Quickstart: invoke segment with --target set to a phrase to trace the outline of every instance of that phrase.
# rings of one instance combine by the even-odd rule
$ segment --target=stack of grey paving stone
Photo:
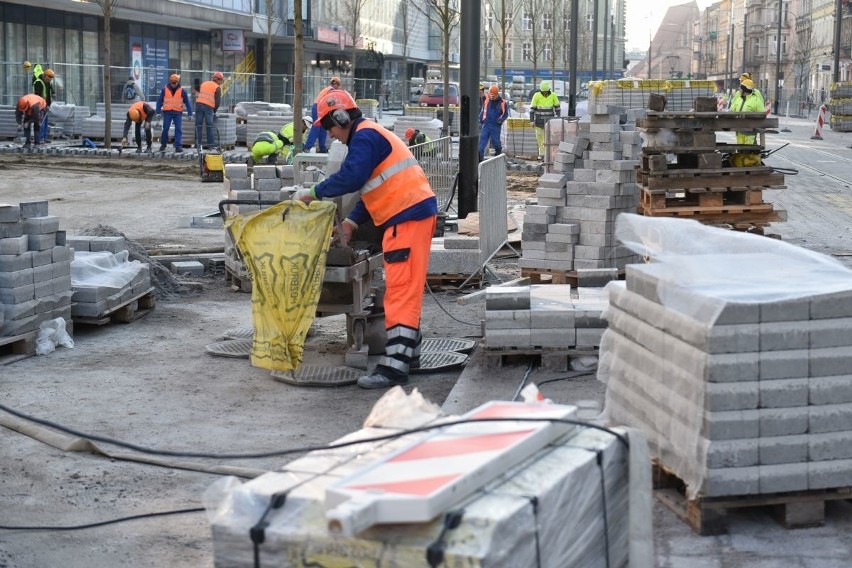
[[[695,97],[713,97],[716,87],[712,81],[700,80],[639,80],[623,79],[611,81],[599,81],[590,86],[589,106],[604,105],[615,105],[629,108],[642,109],[646,108],[651,94],[666,96],[666,111],[688,111],[693,108]]]
[[[71,280],[71,249],[65,244],[65,231],[59,229],[59,218],[48,214],[48,201],[29,201],[18,205],[0,204],[0,309],[3,313],[0,336],[17,336],[37,331],[41,323],[61,317],[70,324],[71,318],[72,285]]]
[[[7,105],[0,105],[0,139],[14,139],[19,133],[17,123],[15,119],[15,106]]]
[[[91,115],[90,109],[87,107],[64,103],[60,101],[53,101],[50,107],[49,116],[49,124],[61,128],[63,136],[69,138],[75,138],[82,135],[85,120]]]
[[[250,148],[256,138],[261,132],[270,131],[278,133],[282,127],[289,123],[293,122],[293,114],[291,110],[288,111],[263,111],[258,114],[253,114],[248,116],[246,122],[247,127],[246,132],[246,145]]]
[[[607,324],[601,315],[609,303],[603,288],[579,287],[572,291],[572,286],[565,284],[514,286],[493,286],[486,290],[486,302],[484,341],[486,349],[504,352],[540,352],[543,357],[554,353],[558,359],[550,360],[542,359],[543,366],[559,366],[555,370],[567,370],[565,353],[571,351],[584,351],[593,352],[598,347]]]
[[[611,308],[606,316],[609,323],[601,348],[602,379],[607,381],[606,408],[610,422],[642,429],[661,463],[687,483],[687,496],[733,496],[852,487],[852,290],[765,303],[726,303],[717,319],[709,325],[662,304],[662,287],[674,284],[673,277],[659,271],[660,264],[628,266],[626,280],[609,286]],[[780,255],[773,262],[782,267],[787,259]],[[692,304],[707,297],[689,295]]]
[[[615,217],[622,212],[635,212],[639,197],[635,171],[641,150],[641,140],[627,109],[609,106],[590,107],[590,114],[580,120],[576,135],[560,143],[554,162],[554,172],[542,174],[536,192],[539,205],[527,207],[522,235],[523,255],[519,262],[520,268],[553,271],[610,268],[623,269],[627,264],[639,261],[638,256],[619,246],[614,235]]]
[[[225,164],[225,181],[226,199],[233,200],[262,201],[271,201],[278,202],[290,199],[296,188],[293,185],[294,172],[292,165],[254,165],[250,174],[247,164]],[[228,270],[242,280],[248,281],[248,273],[233,243],[226,239],[225,248],[225,265]],[[245,204],[229,204],[225,206],[225,216],[245,215],[271,206],[247,203]]]
[[[128,253],[125,238],[120,236],[74,236],[67,238],[68,245],[73,249],[73,260],[71,264],[73,281],[73,303],[71,307],[71,316],[78,318],[99,318],[127,304],[134,298],[144,294],[152,288],[149,265],[138,262],[128,263]],[[104,269],[93,279],[89,279],[90,273],[75,262],[85,260],[88,255],[96,255],[101,258],[91,261]],[[112,278],[103,276],[115,267],[120,267],[121,277]]]
[[[448,235],[432,239],[427,275],[435,277],[446,276],[468,276],[476,273],[480,268],[480,245],[478,236]]]

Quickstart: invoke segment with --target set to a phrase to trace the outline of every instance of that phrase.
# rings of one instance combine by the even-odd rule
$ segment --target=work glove
[[[358,224],[348,218],[345,218],[341,225],[342,229],[343,246],[348,245],[351,241],[355,231],[358,227]]]
[[[121,146],[124,147],[128,145],[128,141],[126,137],[121,139]]]
[[[309,204],[312,201],[317,199],[314,188],[303,188],[294,192],[292,199],[295,200],[299,200]]]

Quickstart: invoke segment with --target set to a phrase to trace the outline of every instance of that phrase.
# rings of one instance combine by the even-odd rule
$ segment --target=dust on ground
[[[197,160],[176,160],[172,159],[164,160],[158,159],[156,155],[134,156],[135,159],[112,159],[99,156],[91,157],[81,156],[50,155],[41,157],[50,162],[52,168],[60,168],[63,173],[82,173],[113,177],[143,177],[166,180],[171,179],[189,179],[194,176],[199,176],[199,166]],[[33,156],[21,154],[0,154],[0,171],[9,171],[19,169],[29,169],[33,167]]]

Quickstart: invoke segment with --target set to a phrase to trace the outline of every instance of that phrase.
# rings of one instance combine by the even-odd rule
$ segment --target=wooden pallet
[[[698,497],[694,499],[687,499],[685,495],[685,484],[672,472],[655,460],[652,464],[652,476],[655,498],[691,527],[697,535],[715,535],[727,533],[727,513],[732,510],[750,508],[767,508],[784,527],[790,529],[823,526],[825,516],[825,502],[833,500],[852,500],[852,487],[757,495],[717,497]]]
[[[156,300],[153,294],[154,289],[153,287],[144,292],[136,295],[120,305],[106,312],[100,316],[96,317],[73,316],[73,321],[75,324],[96,325],[101,326],[112,322],[123,323],[129,323],[135,321],[151,312],[156,307]]]
[[[565,373],[568,369],[568,362],[572,357],[593,356],[599,356],[599,346],[590,347],[562,348],[547,348],[543,347],[535,348],[485,348],[484,353],[485,368],[493,370],[501,368],[506,365],[525,365],[531,362],[545,370]]]
[[[542,268],[521,268],[521,277],[528,277],[531,284],[569,284],[575,288],[579,286],[578,273],[575,271],[566,271]],[[618,270],[618,279],[622,281],[625,277],[625,270]]]
[[[466,280],[468,286],[479,285],[481,278],[480,272],[473,275],[459,274],[427,274],[426,281],[429,286],[438,287],[460,287]]]
[[[226,265],[225,268],[225,274],[226,284],[232,292],[240,292],[251,293],[252,289],[252,282],[248,275],[242,276],[238,275]]]
[[[664,210],[676,207],[693,207],[704,208],[734,206],[751,206],[764,204],[763,197],[763,189],[743,188],[716,188],[712,189],[702,188],[692,188],[681,190],[671,190],[649,189],[645,187],[640,187],[640,206],[651,211]]]
[[[783,174],[775,173],[769,168],[765,168],[766,171],[745,171],[738,168],[717,168],[713,169],[682,169],[649,171],[637,170],[637,183],[645,189],[667,191],[697,188],[743,189],[756,188],[766,188],[783,189],[785,180]]]
[[[36,341],[38,332],[32,332],[15,336],[4,337],[0,337],[0,366],[7,365],[28,357],[35,355]]]
[[[752,205],[735,205],[711,206],[705,207],[692,205],[680,206],[674,206],[658,209],[652,209],[640,204],[637,210],[638,214],[655,217],[673,217],[688,218],[711,224],[724,224],[749,223],[757,225],[762,225],[773,222],[786,221],[786,211],[774,209],[771,203]]]

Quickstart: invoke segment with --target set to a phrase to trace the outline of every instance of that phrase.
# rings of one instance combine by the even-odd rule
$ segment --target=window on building
[[[546,42],[542,52],[543,59],[546,61],[550,61],[552,58],[552,49],[551,44],[548,42]]]
[[[486,61],[490,61],[494,59],[494,41],[490,39],[487,43],[486,48]]]
[[[522,44],[522,61],[532,61],[532,50],[531,43],[526,42]]]
[[[542,17],[542,26],[544,30],[549,31],[552,29],[552,22],[553,18],[551,13],[545,13]]]
[[[593,28],[593,16],[592,14],[588,14],[587,16],[586,14],[586,31],[592,32]]]
[[[508,63],[513,61],[513,44],[510,42],[506,42],[504,49],[505,55],[505,59]]]
[[[531,31],[533,26],[533,20],[531,12],[524,12],[523,17],[523,31]]]
[[[761,55],[761,50],[760,46],[761,42],[759,37],[754,39],[753,54],[758,59]]]
[[[570,22],[571,22],[569,14],[563,14],[562,19],[562,31],[566,33],[570,32],[571,27]]]

